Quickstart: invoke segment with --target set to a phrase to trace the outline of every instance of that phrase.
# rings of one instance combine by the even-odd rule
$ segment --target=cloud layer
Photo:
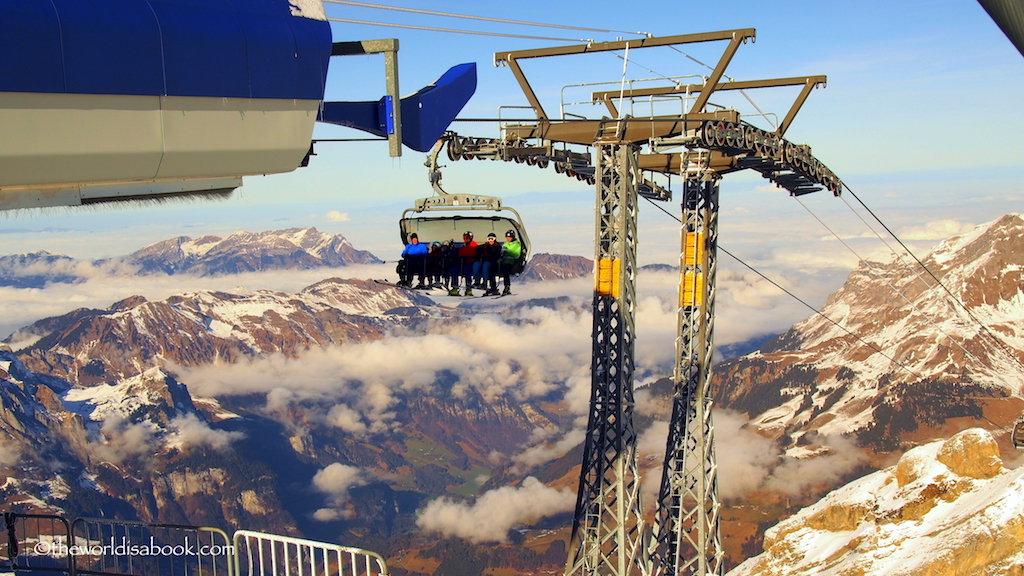
[[[509,531],[519,525],[535,523],[539,519],[572,510],[575,504],[576,495],[566,489],[558,490],[546,486],[534,477],[527,477],[518,487],[508,486],[486,492],[471,504],[456,502],[444,497],[431,501],[420,513],[417,519],[417,526],[427,532],[436,532],[448,537],[458,537],[474,543],[489,542],[506,543]]]

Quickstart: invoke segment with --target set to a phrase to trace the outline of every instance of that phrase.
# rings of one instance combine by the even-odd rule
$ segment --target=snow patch
[[[317,20],[326,21],[327,18],[322,0],[289,0],[292,16],[308,18]]]

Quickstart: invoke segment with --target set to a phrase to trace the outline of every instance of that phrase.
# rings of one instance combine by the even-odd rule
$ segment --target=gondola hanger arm
[[[445,191],[441,186],[441,167],[438,163],[438,157],[449,141],[458,136],[452,132],[446,132],[435,144],[431,151],[425,164],[428,169],[428,178],[435,193],[432,197],[420,199],[415,202],[415,212],[421,212],[425,210],[464,209],[474,210],[478,209],[499,210],[503,209],[500,197],[470,194],[455,194]]]

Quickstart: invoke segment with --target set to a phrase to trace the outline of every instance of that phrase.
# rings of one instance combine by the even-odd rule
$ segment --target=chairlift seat
[[[503,243],[507,230],[514,230],[518,239],[523,247],[523,253],[528,255],[530,251],[529,240],[521,223],[513,218],[495,215],[469,215],[429,216],[404,216],[400,221],[400,233],[403,244],[409,244],[409,235],[416,233],[421,243],[427,243],[453,241],[460,244],[465,231],[471,231],[477,244],[485,244],[488,233],[495,233],[499,243]]]

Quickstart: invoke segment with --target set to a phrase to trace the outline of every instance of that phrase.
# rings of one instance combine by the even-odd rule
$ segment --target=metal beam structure
[[[636,296],[635,292],[637,235],[638,188],[641,178],[635,145],[624,142],[594,144],[597,158],[596,187],[595,257],[596,267],[593,307],[593,326],[592,383],[589,419],[573,526],[564,574],[568,576],[630,576],[647,565],[644,519],[640,499],[640,484],[635,431],[633,427],[633,393]]]
[[[722,575],[724,555],[720,532],[721,503],[717,491],[717,468],[711,407],[712,401],[710,386],[714,336],[719,198],[720,175],[704,166],[693,171],[684,181],[682,202],[679,297],[672,411],[650,554],[653,562],[652,573],[657,576]]]
[[[722,175],[750,168],[797,196],[826,188],[839,196],[843,182],[812,154],[809,146],[792,143],[783,137],[812,89],[825,84],[825,76],[723,82],[724,72],[740,44],[755,38],[752,28],[711,33],[589,44],[495,54],[495,63],[509,65],[538,120],[503,124],[500,139],[449,137],[447,154],[451,160],[477,158],[525,163],[593,183],[596,188],[595,277],[591,404],[580,481],[564,576],[721,576],[724,567],[710,383],[715,313],[719,188]],[[633,424],[634,325],[638,195],[657,200],[670,200],[671,192],[643,178],[643,172],[683,175],[679,300],[672,414],[653,532],[645,523],[640,499],[635,430]],[[522,59],[711,41],[729,41],[705,84],[594,93],[593,103],[604,103],[614,119],[549,118],[518,63]],[[709,108],[710,97],[718,90],[737,90],[800,85],[801,91],[778,127],[769,131],[742,121],[737,110]],[[612,100],[682,93],[695,95],[687,111],[680,115],[624,119]],[[566,144],[593,146],[593,155],[569,151]],[[638,153],[642,143],[650,143],[650,152]]]
[[[389,145],[389,157],[400,157],[402,153],[402,133],[401,100],[398,76],[398,57],[399,43],[398,39],[381,39],[373,40],[342,42],[334,42],[332,49],[332,56],[339,55],[351,55],[383,53],[385,58],[385,79],[386,89],[385,106],[394,130],[388,131],[387,138]]]
[[[713,86],[717,84],[740,44],[756,38],[756,32],[753,28],[661,37],[652,37],[611,42],[582,44],[556,47],[497,53],[494,57],[495,65],[505,64],[509,66],[539,120],[548,120],[548,116],[519,65],[518,60],[525,59],[624,50],[728,40],[729,44],[709,77],[709,83]],[[692,106],[691,113],[702,109],[711,95],[711,91],[707,92]]]
[[[721,82],[711,86],[710,91],[704,88],[711,83],[699,85],[695,84],[656,88],[596,92],[592,94],[592,99],[595,103],[602,102],[617,116],[617,110],[611,100],[622,98],[632,98],[660,96],[678,94],[695,94],[716,91],[743,90],[749,89],[791,86],[802,86],[801,92],[797,96],[786,115],[775,131],[778,136],[783,136],[813,89],[825,85],[827,80],[824,75],[763,80]]]

